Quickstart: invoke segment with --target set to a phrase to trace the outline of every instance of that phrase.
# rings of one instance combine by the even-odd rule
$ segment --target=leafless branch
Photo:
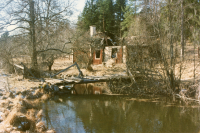
[[[59,49],[51,48],[49,49],[48,49],[37,51],[39,53],[49,51],[58,51],[62,53],[72,54],[70,53],[72,52],[65,52]]]

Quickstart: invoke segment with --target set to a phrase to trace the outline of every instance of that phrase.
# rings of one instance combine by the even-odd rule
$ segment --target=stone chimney
[[[96,33],[96,27],[97,26],[93,25],[91,26],[90,27],[90,36],[93,37]]]

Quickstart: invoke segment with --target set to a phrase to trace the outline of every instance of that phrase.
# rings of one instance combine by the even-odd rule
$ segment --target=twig
[[[184,100],[188,100],[193,101],[200,102],[200,100],[193,99],[191,98],[187,98],[186,96],[182,96],[178,94],[175,95]]]
[[[77,69],[78,69],[79,73],[78,77],[83,77],[83,74],[79,67],[77,63],[75,62],[74,64],[62,70],[55,74],[49,77],[51,77],[51,78],[63,72],[76,65]]]
[[[137,84],[135,79],[130,70],[127,68],[128,73],[130,74],[132,78],[138,89],[140,89]]]
[[[48,49],[37,51],[39,53],[49,51],[58,51],[62,53],[72,54],[70,53],[72,52],[65,52],[59,49],[51,48]]]

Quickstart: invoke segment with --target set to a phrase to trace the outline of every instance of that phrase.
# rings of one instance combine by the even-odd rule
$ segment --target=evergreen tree
[[[126,7],[126,0],[116,0],[115,8],[116,20],[116,30],[119,37],[120,35],[120,38],[123,33],[121,33],[121,22],[123,22],[124,18],[124,11]]]
[[[97,29],[101,31],[101,32],[105,32],[112,33],[114,32],[115,21],[114,12],[114,7],[113,0],[98,0],[97,4],[98,10],[97,9],[98,20],[99,20],[97,24]]]
[[[97,12],[96,13],[97,8],[96,4],[95,4],[97,0],[87,0],[87,1],[84,8],[82,13],[80,17],[79,15],[78,22],[78,27],[83,30],[86,31],[89,29],[89,26],[93,25],[97,25],[96,24],[98,21],[98,15],[96,14]]]
[[[115,12],[115,8],[113,0],[88,0],[84,8],[83,12],[79,18],[78,23],[79,28],[86,31],[89,30],[89,26],[94,25],[96,25],[97,30],[101,32],[107,32],[107,34],[112,34],[116,33],[116,25]]]
[[[128,30],[133,22],[134,22],[134,18],[136,17],[137,12],[139,8],[138,9],[138,4],[137,0],[130,0],[128,6],[127,4],[124,10],[123,9],[124,18],[122,22],[121,23],[121,29],[123,34],[121,35],[126,36],[127,36],[128,32]]]

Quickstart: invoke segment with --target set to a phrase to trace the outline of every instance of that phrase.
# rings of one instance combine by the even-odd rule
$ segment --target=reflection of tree
[[[101,99],[95,98],[89,98],[83,99],[77,102],[75,110],[77,115],[82,121],[87,132],[93,132],[91,131],[100,132],[148,132],[164,132],[168,131],[173,132],[192,132],[197,130],[197,126],[192,122],[191,117],[187,115],[181,116],[179,107],[165,107],[159,104],[158,105],[154,103],[150,102],[146,102],[128,101],[125,100],[121,97],[117,97],[119,98],[108,96],[110,97],[99,98]],[[182,124],[188,125],[184,127]]]
[[[49,127],[49,123],[51,127],[53,130],[53,125],[51,123],[51,119],[50,119],[48,111],[49,111],[48,104],[49,103],[45,101],[44,104],[44,109],[45,119],[47,126],[48,129]]]
[[[85,95],[77,96],[70,96],[70,98],[63,98],[61,101],[63,102],[55,102],[51,101],[46,104],[48,108],[44,107],[48,110],[47,114],[48,118],[46,121],[50,122],[59,132],[110,132],[143,132],[147,133],[158,132],[195,132],[200,129],[198,129],[200,121],[200,116],[197,109],[177,107],[175,106],[165,107],[166,103],[171,102],[166,100],[158,103],[148,102],[142,102],[131,100],[127,100],[126,101],[127,97],[121,96],[107,96]]]

